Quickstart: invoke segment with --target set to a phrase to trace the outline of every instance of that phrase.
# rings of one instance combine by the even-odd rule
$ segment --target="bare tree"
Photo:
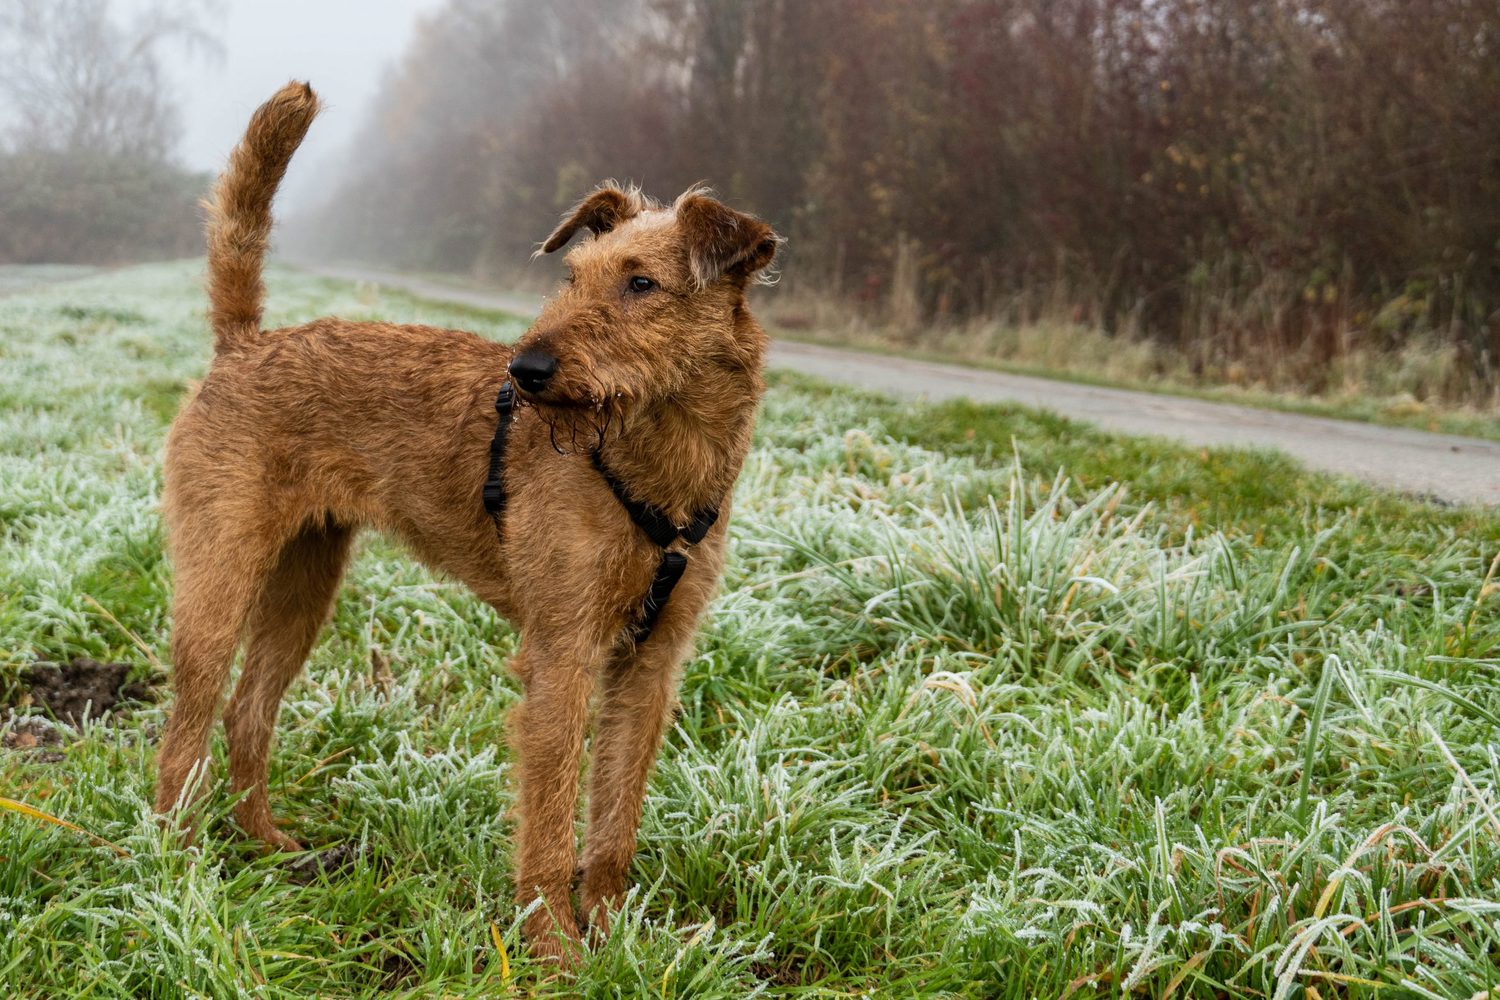
[[[108,156],[121,155],[159,161],[169,158],[179,133],[177,110],[162,83],[162,60],[170,51],[213,56],[221,54],[221,45],[206,25],[218,8],[212,0],[153,0],[127,16],[112,0],[0,0],[0,107],[8,108],[10,120],[1,122],[0,140],[10,149],[85,151]]]
[[[207,182],[172,162],[179,131],[178,111],[162,78],[165,58],[219,53],[219,44],[206,26],[218,8],[211,0],[0,0],[0,262],[111,262],[194,253],[199,248],[196,202]]]

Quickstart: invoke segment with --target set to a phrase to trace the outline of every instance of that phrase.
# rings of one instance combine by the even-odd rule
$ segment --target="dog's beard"
[[[609,390],[600,383],[592,382],[583,398],[528,401],[548,429],[551,446],[560,454],[581,453],[602,448],[612,430],[617,431],[623,421],[626,397],[622,392]]]

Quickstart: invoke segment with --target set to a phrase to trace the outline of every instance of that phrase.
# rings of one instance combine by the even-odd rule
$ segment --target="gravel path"
[[[1278,449],[1316,469],[1351,476],[1390,489],[1452,503],[1500,504],[1500,442],[1290,413],[1160,394],[1102,387],[782,340],[773,345],[769,364],[863,388],[936,400],[963,397],[979,402],[1009,402],[1051,410],[1113,431],[1173,438],[1196,445]],[[354,267],[320,266],[305,269],[324,276],[385,284],[422,297],[531,314],[539,307],[539,296],[477,289],[436,280]]]

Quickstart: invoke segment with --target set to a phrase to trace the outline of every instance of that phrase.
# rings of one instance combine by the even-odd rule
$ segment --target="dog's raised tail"
[[[254,112],[245,135],[233,152],[206,205],[210,315],[217,351],[232,350],[252,338],[260,331],[264,296],[262,269],[272,225],[271,202],[290,161],[319,110],[319,100],[308,84],[292,81]]]

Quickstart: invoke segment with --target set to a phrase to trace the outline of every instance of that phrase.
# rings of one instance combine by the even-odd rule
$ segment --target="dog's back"
[[[188,511],[246,505],[226,516],[247,525],[264,519],[268,497],[281,507],[278,523],[331,519],[351,527],[374,525],[406,536],[429,562],[441,557],[411,527],[427,519],[415,506],[441,506],[457,489],[474,490],[476,512],[480,475],[469,453],[482,456],[490,432],[487,402],[504,376],[511,349],[466,332],[413,325],[350,322],[329,318],[285,329],[262,330],[265,290],[262,271],[272,225],[271,204],[292,157],[319,111],[320,102],[307,83],[290,83],[256,111],[207,203],[208,290],[215,354],[208,373],[183,406],[167,438],[163,506],[174,551]],[[435,434],[411,434],[410,413],[426,413]],[[467,525],[445,525],[450,535],[468,535],[484,518],[475,513]]]

